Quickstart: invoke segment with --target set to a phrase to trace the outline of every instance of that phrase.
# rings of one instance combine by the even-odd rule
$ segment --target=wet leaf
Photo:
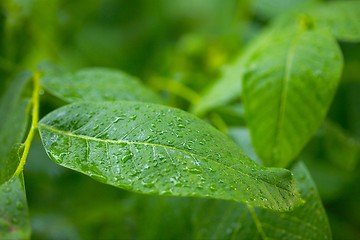
[[[29,239],[31,231],[30,226],[30,222],[27,205],[26,198],[23,176],[21,173],[20,175],[12,178],[2,185],[0,187],[0,239]]]
[[[26,125],[27,125],[31,101],[31,88],[28,84],[30,83],[30,74],[24,73],[14,80],[2,98],[0,104],[0,155],[0,185],[9,180],[14,173],[19,163],[19,159],[18,156],[21,155],[21,143],[26,132]]]
[[[324,239],[331,239],[331,232],[327,217],[314,183],[306,167],[303,163],[298,163],[292,169],[300,190],[302,198],[307,202],[305,204],[290,212],[282,213],[278,213],[264,209],[248,207],[243,204],[210,200],[199,201],[195,203],[194,211],[192,216],[195,239],[292,239],[307,239],[311,240]]]
[[[80,70],[74,73],[65,73],[60,71],[46,70],[41,82],[44,89],[54,95],[67,102],[88,101],[109,101],[122,100],[139,101],[157,103],[161,103],[161,101],[157,95],[149,89],[144,86],[138,79],[123,72],[117,70],[102,68],[89,68]]]
[[[249,57],[246,64],[247,70],[243,77],[243,95],[245,116],[250,129],[253,144],[257,153],[265,165],[285,167],[294,159],[318,128],[322,122],[332,99],[340,78],[342,67],[342,57],[339,47],[331,35],[321,31],[308,29],[305,23],[301,23],[298,29],[287,29],[280,34],[276,31],[272,34],[264,35],[266,38]]]
[[[39,128],[43,144],[50,158],[60,165],[83,173],[101,182],[136,192],[166,195],[216,198],[248,203],[254,205],[281,211],[289,210],[301,202],[294,184],[291,172],[285,169],[267,168],[262,167],[251,160],[230,140],[214,128],[190,114],[177,109],[156,105],[123,101],[125,102],[85,102],[68,105],[51,113],[40,121]]]

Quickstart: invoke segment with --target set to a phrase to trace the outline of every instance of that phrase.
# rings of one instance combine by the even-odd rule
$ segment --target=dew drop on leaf
[[[124,156],[123,156],[121,160],[123,160],[121,161],[125,163],[132,158],[134,156],[132,154],[128,154]]]

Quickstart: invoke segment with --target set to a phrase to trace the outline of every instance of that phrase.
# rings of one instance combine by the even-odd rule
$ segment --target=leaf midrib
[[[303,31],[300,31],[302,32],[297,33],[292,40],[290,44],[289,49],[286,55],[285,61],[285,65],[284,76],[281,80],[281,89],[279,107],[279,111],[277,117],[277,123],[275,128],[275,132],[274,134],[275,138],[273,146],[273,151],[271,156],[271,160],[274,161],[276,160],[274,151],[278,147],[280,139],[281,129],[283,129],[287,99],[288,87],[290,81],[291,71],[293,65],[293,61],[295,54],[296,45]]]
[[[177,151],[198,157],[212,162],[218,165],[221,165],[231,170],[253,179],[253,180],[262,182],[271,186],[275,186],[277,188],[284,190],[284,191],[289,193],[289,195],[292,195],[290,190],[272,183],[268,182],[263,179],[254,177],[245,172],[237,170],[230,166],[226,164],[207,158],[207,157],[188,152],[182,149],[180,149],[170,146],[153,143],[145,142],[134,142],[121,140],[117,140],[101,139],[89,136],[83,135],[76,135],[70,132],[64,131],[47,125],[43,125],[39,123],[38,127],[39,129],[41,128],[49,130],[67,136],[88,140],[107,143],[114,143],[116,144],[123,143],[131,145],[131,144],[136,145],[134,144],[143,145],[147,145],[155,147],[160,147],[165,149],[169,149]]]

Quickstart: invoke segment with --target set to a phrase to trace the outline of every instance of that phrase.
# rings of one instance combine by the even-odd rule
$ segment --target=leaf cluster
[[[157,7],[146,1],[139,2],[89,1],[68,2],[37,0],[26,2],[6,0],[0,3],[2,9],[0,54],[0,239],[27,239],[31,237],[42,239],[119,239],[328,239],[342,237],[356,239],[360,234],[356,228],[359,196],[357,189],[360,142],[359,81],[360,1],[336,1],[320,3],[316,1],[269,1],[265,0],[243,1],[160,1]],[[353,221],[343,223],[344,215]],[[346,213],[338,214],[339,205]]]

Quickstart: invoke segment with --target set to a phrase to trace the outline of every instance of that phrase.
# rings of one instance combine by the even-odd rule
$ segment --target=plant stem
[[[20,174],[23,170],[30,148],[35,132],[36,131],[39,117],[39,102],[40,80],[40,73],[38,72],[34,72],[33,77],[32,76],[34,89],[33,89],[31,101],[32,103],[32,117],[31,126],[27,137],[23,145],[24,146],[24,150],[18,166],[14,174],[14,176],[16,176]]]

